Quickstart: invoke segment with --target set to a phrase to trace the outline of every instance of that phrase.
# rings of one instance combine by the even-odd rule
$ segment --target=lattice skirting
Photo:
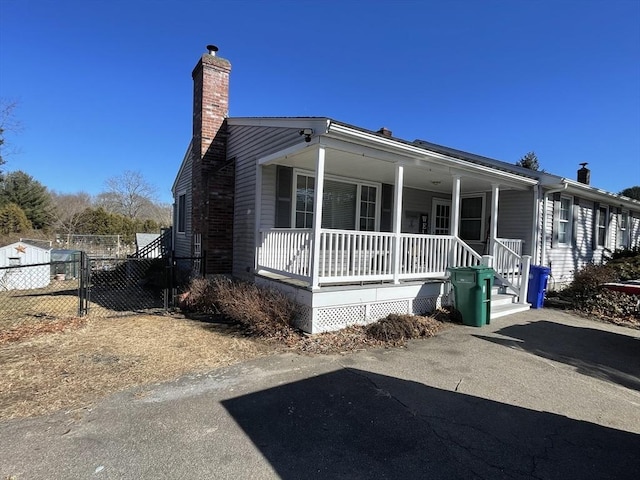
[[[393,313],[402,314],[426,314],[432,312],[444,304],[443,296],[432,296],[372,303],[367,304],[324,307],[313,309],[309,308],[304,318],[300,318],[298,327],[308,332],[315,333],[338,330],[352,325],[372,323]],[[311,317],[309,321],[309,312]]]

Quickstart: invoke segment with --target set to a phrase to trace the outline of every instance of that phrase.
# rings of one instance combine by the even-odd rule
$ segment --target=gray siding
[[[601,207],[608,207],[607,230],[606,246],[594,248],[594,226],[595,218],[594,201],[578,198],[574,202],[572,214],[572,236],[571,243],[567,245],[552,245],[554,206],[553,199],[549,199],[547,207],[547,221],[545,227],[546,243],[546,263],[551,269],[552,282],[551,287],[558,287],[568,284],[573,278],[573,273],[591,263],[601,263],[607,250],[612,250],[617,248],[619,231],[618,226],[618,208],[600,202]],[[630,218],[630,226],[631,242],[637,244],[640,231],[640,218]]]
[[[282,128],[230,125],[227,152],[227,157],[236,159],[234,213],[234,236],[233,275],[240,278],[251,279],[253,275],[255,252],[255,240],[254,236],[255,222],[256,168],[257,159],[304,141],[298,133],[299,128]],[[267,167],[263,170],[263,188],[269,189],[269,185],[273,184],[270,203],[275,201],[275,170]],[[265,216],[275,209],[263,204],[261,208],[266,211]]]
[[[191,219],[192,197],[191,187],[192,175],[192,158],[189,152],[182,169],[175,183],[174,202],[174,250],[176,256],[188,257],[192,255],[191,249],[192,247],[192,224]],[[186,199],[185,213],[186,217],[185,228],[185,233],[177,233],[177,219],[178,197],[182,194],[186,194],[185,201]]]
[[[427,191],[405,187],[403,190],[403,213],[401,223],[401,231],[404,233],[419,233],[420,228],[418,214],[428,214],[430,222],[431,220],[432,199],[435,193]]]
[[[519,239],[524,241],[523,254],[531,255],[532,251],[531,246],[531,231],[533,219],[533,191],[500,191],[498,197],[498,238]],[[491,199],[489,194],[488,198],[489,208]]]

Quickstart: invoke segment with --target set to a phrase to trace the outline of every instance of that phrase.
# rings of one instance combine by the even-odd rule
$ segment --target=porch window
[[[322,228],[327,228],[345,230],[356,230],[375,231],[378,225],[379,213],[379,186],[335,178],[325,178],[323,194]],[[313,202],[315,187],[315,178],[311,175],[296,173],[296,179],[295,228],[312,228],[314,208]]]
[[[572,199],[569,197],[561,197],[558,224],[558,243],[566,245],[570,243],[572,214]]]
[[[182,194],[178,196],[177,229],[178,233],[185,233],[186,229],[186,194]]]
[[[376,187],[361,185],[360,210],[360,231],[375,231],[376,209]]]
[[[483,241],[484,205],[484,195],[479,196],[474,196],[464,197],[461,199],[460,220],[460,238],[469,241]]]
[[[304,175],[298,175],[296,183],[295,223],[295,228],[312,228],[313,224],[313,207],[315,184],[315,180],[313,177]]]
[[[608,207],[599,207],[598,211],[597,228],[597,247],[606,247],[607,231],[607,227]]]

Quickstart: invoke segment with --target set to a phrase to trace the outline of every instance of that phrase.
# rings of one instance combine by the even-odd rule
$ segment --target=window
[[[623,247],[629,247],[629,211],[623,211],[619,214],[618,227],[618,246]]]
[[[361,188],[360,207],[360,231],[375,231],[376,207],[376,187],[363,185]]]
[[[571,237],[572,205],[572,198],[564,196],[560,198],[558,225],[558,243],[566,245],[570,243]]]
[[[315,180],[313,177],[304,175],[298,175],[296,185],[295,218],[295,228],[312,228],[313,224],[313,204],[314,198]]]
[[[484,205],[484,195],[479,196],[467,197],[461,198],[460,215],[460,238],[469,241],[483,241]]]
[[[19,266],[21,265],[21,261],[20,257],[10,257],[8,258],[9,262],[8,266],[11,267],[15,266]]]
[[[450,231],[451,200],[445,199],[434,198],[433,201],[432,224],[432,230],[435,235],[449,235]]]
[[[379,186],[330,177],[324,180],[322,212],[322,228],[329,228],[333,229],[375,231],[378,225],[379,217]],[[295,177],[295,199],[294,223],[296,228],[312,228],[313,224],[315,183],[315,178],[309,175],[296,172]]]
[[[597,246],[602,247],[606,246],[607,232],[607,225],[608,207],[598,207],[597,224]]]
[[[182,194],[178,196],[177,229],[178,233],[185,233],[186,229],[186,194]]]

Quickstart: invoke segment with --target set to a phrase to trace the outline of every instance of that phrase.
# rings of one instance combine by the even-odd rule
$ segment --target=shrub
[[[640,300],[638,296],[628,294],[603,288],[593,296],[585,300],[581,306],[580,310],[604,319],[640,319]]]
[[[225,277],[217,277],[209,280],[198,278],[191,281],[189,288],[181,300],[181,307],[185,310],[203,313],[212,313],[221,314],[232,321],[240,325],[250,334],[266,338],[289,341],[299,336],[293,325],[298,309],[297,304],[281,293],[275,290],[262,288],[252,283],[231,280]]]
[[[365,331],[367,336],[383,342],[398,343],[403,343],[410,339],[434,336],[442,327],[442,323],[432,318],[405,314],[391,314],[386,317],[365,327]]]
[[[583,305],[585,301],[599,292],[601,283],[614,282],[619,280],[619,276],[615,268],[607,264],[602,265],[589,264],[574,273],[574,278],[571,284],[566,288],[560,292],[561,296],[571,301],[575,307],[579,308]]]

